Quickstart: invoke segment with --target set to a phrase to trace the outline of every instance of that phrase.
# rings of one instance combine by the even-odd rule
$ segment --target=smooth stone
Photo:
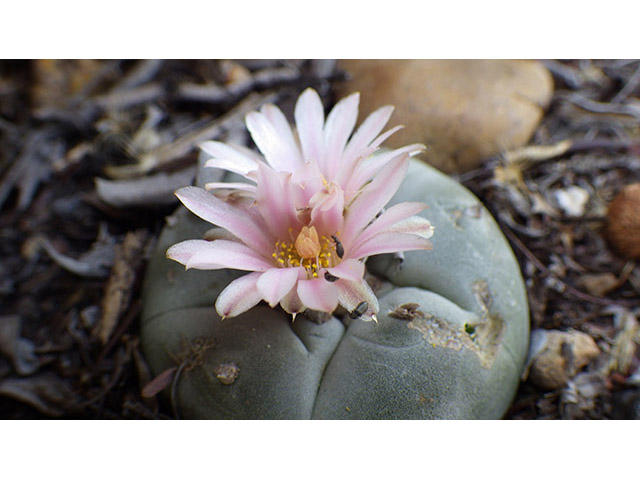
[[[337,99],[355,91],[361,92],[361,118],[383,105],[392,104],[397,108],[389,124],[402,124],[406,127],[384,143],[388,146],[399,146],[422,141],[427,147],[426,162],[445,172],[465,172],[478,167],[483,160],[502,151],[525,145],[533,134],[551,100],[553,89],[552,76],[540,62],[529,60],[343,60],[338,63],[338,68],[345,70],[352,78],[336,85]]]

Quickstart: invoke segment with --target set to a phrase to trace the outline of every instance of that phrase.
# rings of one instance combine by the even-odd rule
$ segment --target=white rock
[[[588,191],[578,186],[571,186],[565,189],[560,189],[555,191],[555,195],[558,205],[568,216],[579,217],[584,214],[585,208],[590,196]]]

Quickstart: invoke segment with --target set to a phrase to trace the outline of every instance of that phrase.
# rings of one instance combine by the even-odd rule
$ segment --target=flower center
[[[304,259],[311,259],[317,257],[321,250],[321,247],[318,234],[314,226],[308,227],[304,226],[296,239],[294,244],[297,254]]]
[[[319,270],[323,268],[330,268],[339,263],[335,250],[335,244],[333,240],[324,236],[319,236],[314,226],[309,227],[304,226],[297,236],[295,242],[275,241],[275,248],[272,256],[278,263],[283,268],[302,266],[307,272],[308,278],[317,278]]]

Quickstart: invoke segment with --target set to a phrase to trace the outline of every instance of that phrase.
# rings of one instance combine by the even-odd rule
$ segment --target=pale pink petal
[[[353,258],[345,260],[335,267],[329,268],[327,269],[331,275],[343,279],[353,281],[360,281],[363,277],[365,268],[364,263],[358,260]]]
[[[297,313],[303,312],[306,308],[300,299],[297,293],[297,288],[293,288],[281,299],[280,304],[287,313],[292,314],[294,319]],[[305,270],[301,268],[298,268],[298,275],[297,279],[302,280],[308,278]]]
[[[388,130],[377,137],[372,141],[368,148],[372,153],[376,149],[388,138],[395,133],[405,127],[402,125],[397,125]]]
[[[392,206],[388,208],[377,218],[369,225],[368,225],[358,237],[358,242],[364,242],[376,234],[386,230],[393,225],[424,210],[427,206],[426,204],[419,202],[404,202]],[[414,232],[405,232],[409,234]]]
[[[288,294],[283,297],[280,303],[281,306],[287,313],[292,314],[294,319],[297,314],[304,311],[306,308],[300,299],[297,293],[296,289],[291,289]]]
[[[414,155],[423,151],[423,147],[420,143],[407,146],[390,151],[379,153],[359,162],[355,168],[345,187],[345,191],[348,195],[356,192],[367,182],[372,178],[390,161],[400,155],[406,153],[410,156]]]
[[[219,240],[227,240],[236,242],[241,243],[239,239],[225,229],[220,227],[212,227],[203,234],[202,237],[203,239],[208,241]]]
[[[319,96],[315,90],[308,87],[300,96],[296,104],[294,114],[298,136],[300,140],[303,156],[306,161],[312,160],[318,162],[322,161],[323,146],[324,107]]]
[[[362,302],[366,302],[366,309],[360,318],[365,321],[376,320],[376,315],[379,310],[379,306],[378,299],[364,279],[361,278],[359,281],[354,281],[340,280],[335,283],[338,290],[339,303],[349,312],[353,312]]]
[[[257,271],[243,276],[231,282],[219,295],[215,303],[215,307],[218,314],[221,318],[233,317],[245,312],[256,305],[262,300],[262,296],[256,286],[256,284],[261,274]]]
[[[327,187],[312,197],[309,201],[309,205],[311,208],[311,221],[318,231],[323,232],[329,235],[342,230],[344,219],[343,211],[345,202],[344,193],[338,184],[329,183]]]
[[[275,238],[282,240],[288,238],[289,228],[297,231],[301,226],[299,222],[295,206],[293,190],[290,181],[291,175],[284,172],[278,172],[265,165],[260,165],[257,172],[257,206],[262,216],[266,221],[267,227]]]
[[[199,148],[205,153],[212,156],[205,164],[206,167],[212,167],[224,169],[245,176],[250,172],[256,169],[258,164],[262,158],[254,152],[242,146],[227,144],[215,141],[208,141],[199,145]]]
[[[297,166],[301,164],[297,147],[293,142],[292,137],[290,142],[285,141],[280,137],[279,132],[280,125],[274,125],[264,113],[254,112],[250,112],[246,117],[246,124],[256,145],[265,157],[267,161],[275,170],[280,171],[293,172]],[[269,113],[273,114],[273,110]]]
[[[374,158],[370,158],[376,151],[382,142],[383,142],[394,133],[403,128],[402,125],[397,125],[379,136],[369,145],[360,150],[352,162],[349,163],[350,167],[349,175],[343,177],[347,182],[354,174],[359,166],[363,165],[363,163],[367,164]],[[397,154],[391,156],[387,158],[395,157]],[[379,168],[381,168],[383,164],[380,164]],[[357,188],[361,188],[359,184]]]
[[[269,304],[273,308],[280,302],[282,298],[290,292],[294,287],[298,278],[300,267],[296,268],[273,268],[264,272],[260,277],[257,283],[257,288],[259,289],[262,296]]]
[[[395,233],[406,233],[420,236],[426,239],[430,238],[433,236],[435,229],[430,221],[420,216],[412,216],[396,223],[384,230],[384,232]]]
[[[385,162],[399,154],[401,149],[389,151],[372,156],[378,149],[381,143],[397,131],[405,127],[399,125],[392,128],[386,132],[380,135],[368,146],[362,150],[353,162],[351,162],[349,175],[343,178],[348,182],[347,187],[349,191],[358,189],[368,180],[383,166]],[[377,164],[371,166],[371,161],[378,160]],[[360,172],[366,165],[367,167],[364,172]],[[379,157],[379,155],[385,155],[385,157]]]
[[[197,187],[184,187],[176,191],[176,195],[186,207],[199,217],[213,224],[226,229],[250,247],[265,255],[270,255],[273,249],[273,242],[266,234],[266,229],[263,223],[247,209],[228,204],[202,189]]]
[[[334,311],[338,304],[338,293],[337,289],[333,283],[327,281],[323,278],[319,278],[308,280],[298,280],[297,294],[306,308],[330,313]]]
[[[301,154],[287,119],[279,108],[272,104],[267,104],[262,107],[261,112],[269,121],[273,127],[278,137],[280,143],[282,159],[281,158],[282,169],[291,172],[303,165]],[[286,164],[287,168],[283,168]]]
[[[390,253],[402,251],[421,250],[430,250],[432,246],[431,242],[423,237],[418,235],[399,233],[382,233],[374,236],[365,242],[359,245],[348,254],[354,258],[361,258],[384,253]]]
[[[252,249],[243,244],[226,240],[217,240],[210,242],[204,241],[200,248],[194,251],[192,255],[185,264],[186,268],[205,269],[231,268],[233,269],[255,271],[265,271],[274,268],[274,264],[260,256]]]
[[[359,161],[367,157],[373,153],[377,147],[367,148],[368,146],[379,133],[387,122],[395,108],[391,106],[386,106],[377,110],[367,117],[350,140],[346,146],[343,153],[340,167],[334,178],[335,181],[343,185],[348,181]]]
[[[307,206],[310,199],[318,192],[324,188],[323,178],[316,161],[310,161],[293,173],[291,181],[296,187],[294,193],[295,197],[296,207],[303,208]]]
[[[348,208],[345,218],[345,224],[341,239],[346,249],[352,245],[356,237],[364,228],[380,211],[389,201],[397,191],[405,177],[410,159],[406,153],[391,160],[369,184],[365,186]]]
[[[254,111],[246,114],[246,125],[256,145],[267,161],[271,166],[279,170],[281,165],[279,164],[280,144],[276,131],[267,118],[261,113]]]
[[[247,183],[241,182],[210,182],[204,185],[205,190],[209,191],[218,189],[231,190],[237,190],[249,192],[256,194],[256,185],[252,185]]]
[[[344,150],[342,161],[347,164],[357,159],[362,151],[371,143],[380,132],[389,119],[393,112],[394,106],[385,106],[380,108],[368,116],[363,122],[348,143]]]
[[[185,265],[193,255],[203,248],[207,248],[207,246],[210,242],[205,240],[197,239],[186,240],[173,245],[166,251],[166,257]]]
[[[328,116],[324,128],[324,153],[321,166],[327,180],[331,181],[340,167],[344,149],[347,142],[355,126],[358,114],[359,93],[354,93],[343,99],[338,102],[331,111]]]

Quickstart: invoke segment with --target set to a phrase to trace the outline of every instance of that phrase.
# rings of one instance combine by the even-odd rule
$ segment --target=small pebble
[[[239,374],[239,367],[234,363],[225,363],[219,365],[215,370],[216,377],[222,384],[229,385],[235,382]]]
[[[544,389],[551,390],[566,386],[568,381],[601,352],[590,335],[577,331],[564,332],[553,330],[538,329],[533,331],[531,335],[531,347],[527,364],[530,368],[528,376],[530,381],[537,386]]]
[[[555,191],[555,197],[559,207],[560,207],[567,216],[574,217],[579,217],[583,216],[585,212],[585,208],[590,196],[588,191],[578,186],[571,186],[565,189],[559,189]]]

